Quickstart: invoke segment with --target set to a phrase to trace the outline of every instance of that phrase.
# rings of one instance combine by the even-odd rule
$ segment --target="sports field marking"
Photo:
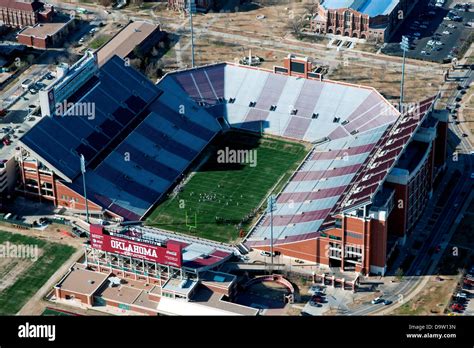
[[[221,136],[209,146],[203,156],[210,155],[206,162],[195,172],[177,194],[173,195],[156,207],[147,220],[147,224],[167,230],[188,234],[222,242],[235,243],[242,235],[247,233],[252,223],[263,212],[265,199],[279,181],[275,191],[281,190],[282,186],[291,175],[309,151],[308,147],[304,144],[239,132],[230,132]],[[256,151],[250,153],[254,155],[255,162],[237,163],[231,157],[228,163],[221,163],[222,159],[217,156],[224,148],[226,152],[233,151]]]

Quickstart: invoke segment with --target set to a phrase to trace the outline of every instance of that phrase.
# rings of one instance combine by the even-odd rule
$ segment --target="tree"
[[[317,13],[318,9],[318,3],[315,3],[311,2],[304,5],[305,12],[305,15],[311,17],[309,18],[313,18],[316,13]]]
[[[291,32],[295,37],[299,39],[301,36],[301,32],[304,26],[304,19],[300,16],[295,16],[294,18],[290,18],[288,22],[288,27]]]
[[[404,276],[404,272],[402,268],[398,268],[396,271],[395,276],[398,281],[402,281]]]

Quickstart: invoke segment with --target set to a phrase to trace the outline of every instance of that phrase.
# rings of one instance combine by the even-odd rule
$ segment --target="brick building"
[[[418,1],[400,0],[322,0],[318,6],[317,13],[310,22],[311,30],[316,33],[321,34],[331,34],[355,38],[374,40],[380,42],[387,41],[393,33],[408,15]],[[403,16],[398,15],[403,12]]]
[[[66,15],[61,15],[55,14],[54,18],[51,22],[47,22],[38,23],[33,26],[27,26],[20,31],[17,36],[17,41],[22,44],[39,49],[45,49],[53,47],[60,47],[70,32],[74,27],[75,23],[75,19]]]
[[[42,22],[49,22],[52,18],[54,11],[53,6],[47,5],[37,0],[28,1],[28,0],[23,1],[15,0],[0,0],[0,21],[5,25],[11,27],[19,27],[32,26]]]

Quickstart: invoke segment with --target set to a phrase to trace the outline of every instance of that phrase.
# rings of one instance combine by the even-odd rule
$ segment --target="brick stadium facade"
[[[372,16],[349,7],[345,8],[327,8],[322,4],[318,6],[317,12],[310,23],[311,31],[321,35],[330,34],[361,39],[366,39],[380,42],[384,42],[389,40],[391,36],[411,11],[418,1],[400,0],[396,6],[389,13]],[[359,3],[355,0],[354,4]]]
[[[30,1],[4,0],[0,0],[0,19],[4,25],[11,27],[19,27],[32,26],[41,22],[48,22],[51,20],[54,13],[54,8],[51,6],[46,6],[41,2],[36,0]]]
[[[421,103],[419,113],[413,119],[417,119],[426,112],[424,120],[413,136],[411,142],[406,145],[398,162],[391,171],[372,204],[352,211],[336,215],[334,224],[321,232],[317,237],[289,243],[281,243],[274,246],[274,250],[290,257],[316,263],[340,268],[344,271],[352,271],[384,275],[387,261],[397,244],[409,235],[432,194],[435,179],[445,168],[447,141],[447,116],[445,112],[431,110],[433,106],[433,98]],[[253,246],[254,249],[270,251],[270,246]],[[395,139],[392,144],[396,144],[399,140]]]
[[[304,120],[288,130],[275,128],[273,135],[302,139],[316,143],[308,158],[291,178],[277,199],[277,207],[273,222],[279,234],[275,238],[274,249],[289,257],[364,273],[385,274],[387,261],[393,250],[410,232],[431,195],[436,178],[445,166],[447,131],[447,113],[434,111],[437,96],[421,102],[401,114],[374,89],[326,80],[319,74],[312,72],[312,63],[307,59],[289,55],[282,67],[275,67],[274,71],[223,64],[177,72],[169,75],[161,83],[164,91],[179,84],[183,88],[182,97],[190,95],[199,103],[205,87],[220,104],[225,99],[229,104],[240,103],[241,108],[248,107],[253,125],[261,113],[250,114],[257,106],[267,110],[277,104],[279,109],[263,113],[286,120],[285,125]],[[20,142],[20,186],[18,191],[83,214],[85,209],[80,172],[77,168],[78,157],[73,155],[67,165],[58,161],[50,155],[53,150],[44,139],[46,132],[39,132],[35,138],[34,127]],[[86,168],[89,184],[95,176],[98,184],[88,191],[90,213],[95,215],[135,221],[141,219],[157,197],[140,210],[121,199],[113,200],[105,195],[120,186],[127,186],[117,197],[139,193],[146,198],[137,182],[120,174],[118,167],[106,166],[99,176],[96,163]],[[250,248],[269,251],[270,247],[269,222],[265,214],[244,242]],[[255,95],[243,96],[234,91],[227,95],[219,81],[245,75],[255,89]],[[272,90],[265,87],[280,83],[280,91],[254,100],[260,94],[255,86],[256,81],[265,81],[258,87],[262,90]],[[286,110],[283,101],[296,99],[289,97],[289,92],[301,97],[300,102],[293,106],[293,116],[279,110]],[[116,58],[104,64],[102,78],[115,71],[115,67],[125,69]],[[241,110],[229,108],[231,124],[245,124],[240,117],[245,117]],[[65,120],[75,122],[76,118],[61,117],[53,125],[46,117],[41,125],[52,126]],[[344,114],[338,111],[342,119],[334,117],[337,107],[344,104],[347,108]],[[192,82],[196,77],[200,78],[202,91]],[[235,84],[246,91],[247,85],[238,80]],[[337,94],[348,98],[336,101],[331,97]],[[77,149],[83,149],[84,141],[79,138],[81,145],[71,144]],[[172,108],[168,108],[167,119],[173,120]],[[68,130],[62,141],[72,141]],[[134,167],[131,163],[126,176],[132,175]],[[148,124],[147,129],[153,128],[160,119]],[[211,119],[203,118],[203,123],[214,124]],[[131,107],[139,115],[141,107]],[[195,124],[193,130],[205,131]],[[64,163],[69,151],[60,158]],[[142,166],[149,163],[148,159],[140,162]],[[110,186],[103,189],[111,176]],[[115,112],[116,118],[121,117],[121,113]],[[313,135],[310,131],[321,131]],[[37,148],[38,144],[48,148]],[[213,101],[210,95],[207,102]],[[108,83],[101,87],[107,89]]]

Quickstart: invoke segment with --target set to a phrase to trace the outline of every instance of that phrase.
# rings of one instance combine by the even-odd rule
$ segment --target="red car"
[[[4,109],[0,109],[0,117],[6,116],[7,112],[8,111]]]
[[[456,311],[460,312],[464,310],[464,306],[458,303],[456,303],[452,305],[451,308],[454,311]]]
[[[311,301],[318,303],[322,303],[323,299],[321,296],[313,296],[311,299]]]

